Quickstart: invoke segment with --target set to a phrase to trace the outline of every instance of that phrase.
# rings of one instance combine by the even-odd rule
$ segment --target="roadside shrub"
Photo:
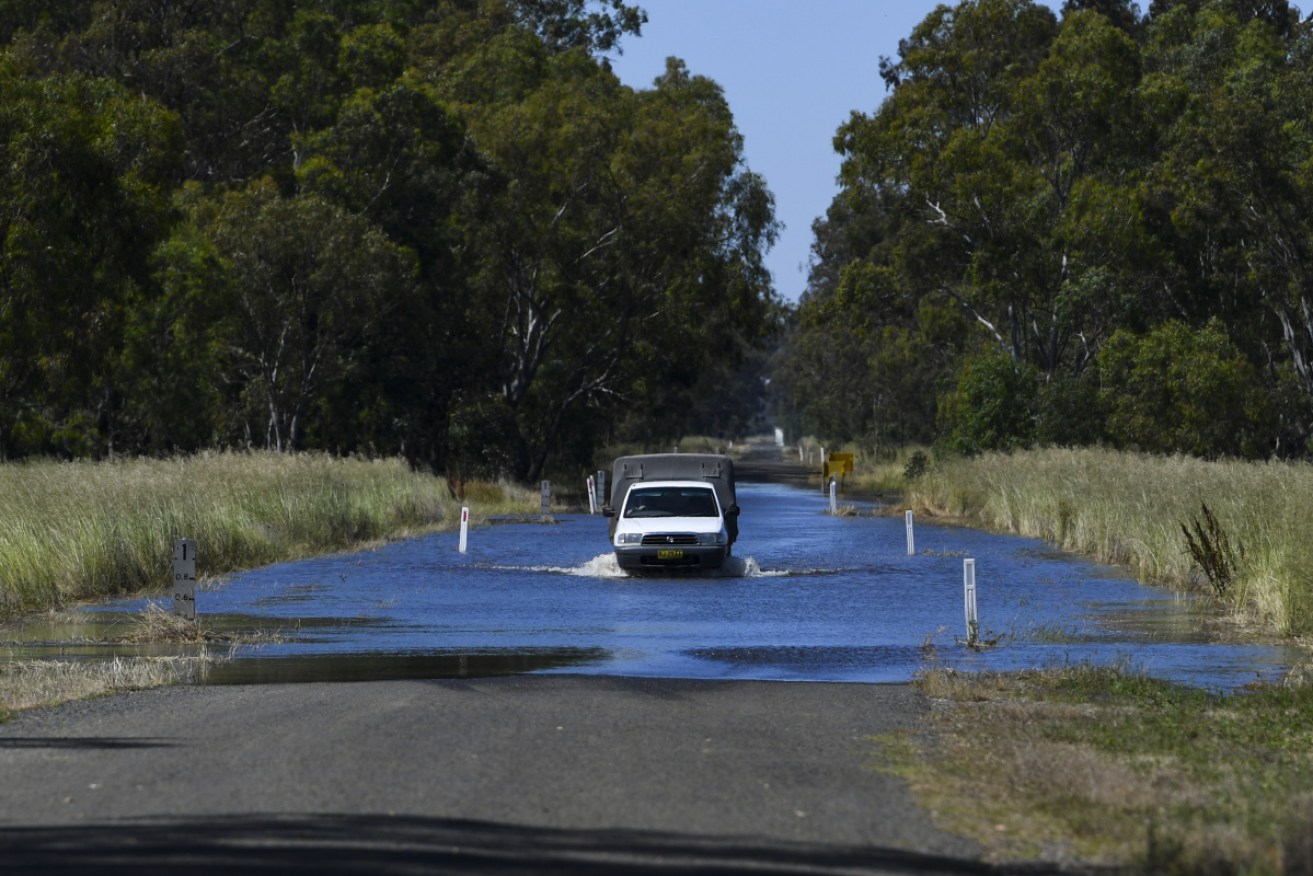
[[[924,475],[929,465],[929,460],[924,452],[917,450],[912,453],[905,466],[904,471],[905,478],[909,481],[915,480]]]
[[[961,370],[956,388],[940,400],[939,418],[943,445],[948,450],[968,456],[991,450],[1005,451],[1029,447],[1035,439],[1035,403],[1038,387],[1038,375],[1034,368],[1014,361],[1002,351],[992,351],[967,361]]]
[[[1181,523],[1181,529],[1186,541],[1187,550],[1212,587],[1216,596],[1223,597],[1236,572],[1237,564],[1237,548],[1233,547],[1230,538],[1206,503],[1201,502],[1202,520],[1196,516],[1189,526]],[[1243,557],[1243,547],[1239,547],[1238,556]]]
[[[1095,445],[1104,439],[1105,412],[1099,397],[1097,375],[1092,367],[1078,377],[1055,377],[1039,385],[1036,406],[1036,442],[1043,446],[1079,447]]]
[[[1119,329],[1101,350],[1096,361],[1102,383],[1100,398],[1108,413],[1108,436],[1118,446],[1150,453],[1181,452],[1208,458],[1227,456],[1255,458],[1267,455],[1273,432],[1272,401],[1253,365],[1240,354],[1217,319],[1196,332],[1180,321],[1172,320],[1141,337]]]

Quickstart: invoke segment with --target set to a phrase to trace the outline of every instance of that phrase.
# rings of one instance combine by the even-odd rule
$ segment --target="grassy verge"
[[[917,682],[934,703],[927,729],[878,739],[882,762],[904,779],[944,828],[980,841],[994,862],[1041,860],[1111,866],[1144,873],[1309,873],[1313,865],[1313,685],[1270,686],[1224,697],[1158,682],[1126,670],[1076,667],[1005,675],[960,674],[932,667]]]
[[[58,660],[37,660],[0,663],[0,722],[7,720],[13,712],[80,699],[132,690],[139,690],[195,680],[209,664],[209,657],[133,657],[88,661]]]
[[[171,574],[172,540],[182,536],[197,539],[202,577],[448,527],[458,518],[459,506],[444,481],[412,471],[400,460],[335,459],[327,456],[262,453],[213,453],[167,460],[136,460],[101,463],[35,462],[0,466],[0,617],[8,611],[42,609],[105,596],[162,589]],[[537,509],[537,496],[528,490],[512,491],[504,485],[470,484],[463,501],[478,515]]]
[[[181,618],[153,602],[139,613],[110,628],[70,637],[79,646],[189,645],[190,655],[89,657],[74,659],[37,659],[0,661],[0,724],[17,711],[79,699],[197,680],[214,664],[229,659],[223,649],[234,644],[259,644],[285,641],[283,629],[259,629],[220,632],[206,628],[200,621]],[[52,612],[48,616],[67,628],[76,628],[86,622],[88,616],[75,612]]]
[[[907,489],[909,472],[918,477],[929,465],[931,451],[927,448],[914,446],[902,448],[891,454],[877,456],[851,446],[843,449],[854,454],[854,471],[844,477],[845,489],[860,493],[885,496],[891,494],[902,495]]]
[[[198,540],[201,577],[455,526],[461,505],[470,506],[476,520],[493,515],[538,512],[538,492],[504,483],[464,483],[460,498],[453,498],[445,481],[413,472],[400,460],[371,461],[302,455],[216,453],[168,460],[136,460],[105,463],[60,463],[45,461],[0,466],[0,618],[17,611],[46,610],[74,602],[136,592],[163,592],[171,575],[172,541],[179,536]],[[147,688],[194,679],[213,657],[122,657],[104,660],[40,660],[0,662],[0,722],[14,711],[126,690]],[[233,641],[157,609],[148,609],[114,643],[224,643]]]
[[[1303,463],[1209,462],[1185,457],[1154,457],[1095,449],[1068,450],[1051,449],[935,462],[919,477],[905,481],[904,501],[920,513],[964,518],[984,527],[1045,539],[1059,547],[1130,568],[1142,581],[1185,589],[1204,589],[1261,626],[1287,636],[1313,635],[1313,516],[1308,513],[1313,487],[1313,466]],[[1202,557],[1190,550],[1189,538],[1202,542]]]

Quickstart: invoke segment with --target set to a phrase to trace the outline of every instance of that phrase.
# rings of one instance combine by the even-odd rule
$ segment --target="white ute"
[[[737,534],[738,508],[735,497],[732,460],[728,457],[708,454],[651,454],[617,458],[613,470],[611,501],[602,509],[611,520],[610,537],[620,567],[627,570],[641,571],[718,569],[729,555]]]

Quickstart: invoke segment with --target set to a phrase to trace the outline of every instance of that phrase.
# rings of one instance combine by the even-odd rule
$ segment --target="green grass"
[[[920,802],[936,814],[942,826],[981,841],[992,861],[1044,860],[1113,866],[1144,873],[1306,873],[1313,859],[1313,685],[1264,686],[1225,696],[1156,681],[1128,669],[1081,666],[1008,674],[957,673],[932,666],[918,680],[919,687],[938,704],[919,731],[880,739],[882,762],[908,781]]]
[[[983,527],[1044,539],[1064,549],[1130,568],[1142,581],[1185,589],[1214,590],[1191,554],[1182,528],[1202,521],[1204,505],[1208,506],[1235,552],[1234,575],[1219,596],[1238,613],[1272,631],[1289,636],[1313,635],[1313,467],[1305,463],[1210,462],[1186,457],[1157,457],[1095,449],[1066,450],[1049,449],[935,462],[925,474],[904,484],[904,502],[920,513],[964,518]]]
[[[46,461],[0,465],[0,613],[53,607],[106,596],[163,589],[171,574],[173,539],[193,537],[198,543],[198,571],[203,577],[449,526],[458,518],[459,504],[442,480],[412,471],[400,460],[337,459],[328,456],[263,453],[210,453],[173,459],[62,463]],[[470,484],[465,499],[476,516],[537,507],[533,491],[511,491],[504,485]]]

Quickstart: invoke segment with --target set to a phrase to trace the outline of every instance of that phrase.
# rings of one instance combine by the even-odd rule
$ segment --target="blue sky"
[[[622,56],[612,58],[613,69],[625,84],[646,89],[664,69],[666,56],[682,57],[692,73],[712,78],[723,88],[745,142],[745,155],[750,168],[764,176],[775,196],[777,217],[786,225],[768,259],[777,289],[786,301],[796,302],[805,287],[814,219],[824,214],[837,191],[835,180],[841,162],[831,143],[837,128],[856,110],[873,113],[886,94],[878,70],[880,56],[896,57],[898,44],[938,3],[928,0],[631,0],[649,12],[641,37],[624,40]],[[1061,0],[1045,3],[1059,10]]]

